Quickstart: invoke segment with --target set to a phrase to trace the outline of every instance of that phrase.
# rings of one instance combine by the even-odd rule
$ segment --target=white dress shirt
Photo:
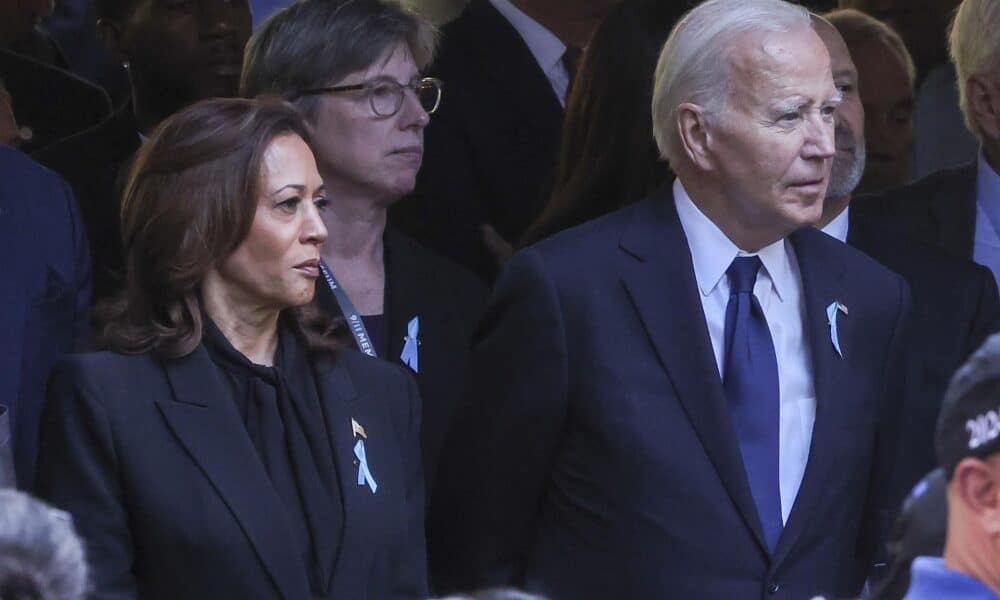
[[[843,243],[846,243],[849,230],[849,205],[825,226],[820,230]]]
[[[730,288],[726,271],[737,256],[757,255],[762,263],[754,288],[754,294],[764,313],[773,340],[778,369],[780,402],[779,467],[780,492],[783,523],[787,521],[802,480],[808,459],[816,410],[816,402],[808,344],[804,331],[804,300],[800,272],[792,245],[783,239],[754,253],[743,252],[695,205],[678,178],[674,183],[673,190],[678,215],[690,249],[701,301],[720,377],[724,377],[724,347],[725,315],[730,296]]]
[[[973,261],[989,268],[1000,286],[1000,175],[990,166],[981,150],[978,160],[976,188],[976,215],[974,236]]]
[[[565,44],[549,30],[516,7],[508,0],[490,0],[491,4],[509,21],[522,38],[550,83],[561,105],[565,107],[566,99],[569,83],[569,75],[562,62],[562,58],[567,48]]]

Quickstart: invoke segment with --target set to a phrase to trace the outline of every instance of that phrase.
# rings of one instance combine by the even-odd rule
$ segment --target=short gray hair
[[[739,38],[749,33],[786,33],[811,27],[810,15],[805,8],[780,0],[708,0],[687,13],[673,29],[661,52],[655,72],[652,111],[654,137],[662,156],[676,167],[681,152],[677,122],[679,104],[690,102],[705,107],[711,116],[719,114],[727,101],[730,74],[729,47]]]
[[[81,600],[87,591],[88,574],[83,546],[76,534],[68,514],[51,508],[23,493],[13,490],[0,490],[0,598],[17,597],[37,598],[43,600]]]
[[[418,68],[422,70],[432,62],[437,47],[438,32],[428,21],[396,0],[299,0],[268,18],[251,37],[245,49],[240,89],[243,96],[277,95],[287,98],[297,91],[328,86],[341,80],[349,74],[369,67],[397,44],[406,44]],[[305,96],[294,101],[311,120],[319,101],[318,96]]]
[[[916,78],[916,68],[911,55],[900,35],[889,25],[859,10],[847,8],[832,11],[823,15],[839,32],[849,50],[853,55],[859,45],[872,41],[880,42],[898,57],[905,68],[911,89],[915,86]],[[855,61],[860,62],[865,58],[859,55]]]
[[[996,66],[1000,55],[1000,37],[996,34],[1000,25],[1000,3],[995,0],[964,0],[958,8],[950,28],[949,37],[949,51],[956,70],[961,109],[967,126],[974,135],[981,138],[981,132],[971,113],[966,85],[971,77],[982,74]]]

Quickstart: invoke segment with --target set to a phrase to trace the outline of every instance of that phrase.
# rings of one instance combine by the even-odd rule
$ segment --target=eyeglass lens
[[[405,86],[401,86],[397,83],[388,81],[376,84],[371,90],[371,101],[374,112],[381,116],[391,116],[397,113],[401,108],[405,93]],[[421,81],[416,83],[414,87],[418,100],[425,111],[432,114],[437,108],[440,98],[440,87],[433,81]]]

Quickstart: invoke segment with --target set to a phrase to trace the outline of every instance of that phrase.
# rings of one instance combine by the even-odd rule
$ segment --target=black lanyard
[[[373,357],[377,356],[369,335],[360,315],[332,273],[325,261],[320,260],[320,270],[334,296],[349,327],[359,349],[364,353]]]

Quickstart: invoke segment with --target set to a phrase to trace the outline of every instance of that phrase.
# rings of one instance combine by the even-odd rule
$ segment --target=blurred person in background
[[[90,293],[90,264],[85,230],[72,193],[65,181],[9,146],[0,144],[0,238],[9,248],[0,257],[0,340],[0,404],[7,407],[17,484],[31,490],[35,464],[39,418],[50,369],[64,355],[80,348],[85,344]]]
[[[623,0],[598,28],[585,51],[568,101],[552,195],[542,212],[524,235],[520,245],[527,245],[640,200],[671,175],[660,157],[653,138],[650,107],[652,96],[652,74],[661,49],[672,28],[692,2],[663,2],[655,0]]]
[[[942,169],[958,166],[975,159],[978,146],[976,140],[962,124],[955,70],[948,58],[947,29],[959,0],[840,0],[840,7],[860,10],[887,24],[901,35],[914,61],[917,74],[915,83],[916,97],[914,116],[915,137],[914,154],[914,177],[919,178]],[[864,59],[875,58],[870,55]]]
[[[83,600],[88,594],[88,569],[84,545],[75,532],[72,520],[68,514],[50,507],[24,493],[11,490],[0,490],[0,597],[4,600]]]
[[[65,69],[69,66],[62,50],[49,34],[39,27],[43,19],[51,15],[55,6],[55,0],[6,0],[0,4],[0,48],[25,56],[54,67]]]
[[[900,36],[885,24],[859,11],[847,9],[827,13],[824,17],[835,27],[846,44],[858,74],[855,91],[859,96],[864,109],[864,135],[867,158],[862,178],[855,191],[859,194],[876,191],[904,184],[911,180],[914,137],[913,125],[915,66]]]
[[[107,351],[74,355],[57,366],[51,379],[42,426],[36,490],[39,496],[70,513],[88,547],[96,597],[185,598],[419,598],[427,595],[423,524],[424,493],[419,450],[420,399],[415,385],[403,369],[343,348],[334,337],[339,323],[312,306],[326,229],[320,216],[328,197],[308,144],[309,128],[295,109],[283,103],[218,98],[193,105],[158,126],[132,165],[123,203],[127,280],[121,295],[101,307],[98,345]]]
[[[828,49],[835,84],[844,96],[837,111],[835,136],[837,149],[824,202],[823,216],[817,224],[825,233],[860,250],[903,277],[910,286],[916,322],[922,324],[912,332],[912,342],[908,355],[913,358],[915,368],[913,385],[904,401],[905,426],[900,431],[900,450],[893,472],[894,497],[901,500],[917,481],[937,464],[932,441],[942,396],[950,377],[966,358],[982,344],[989,335],[1000,330],[1000,305],[996,284],[989,270],[965,260],[948,256],[939,249],[899,234],[889,225],[852,208],[856,187],[866,164],[866,108],[862,104],[864,88],[858,86],[859,74],[847,46],[835,27],[823,18],[814,16],[814,27]]]
[[[492,282],[517,243],[548,201],[556,161],[568,92],[575,77],[580,57],[598,24],[620,0],[472,0],[458,17],[443,28],[440,53],[427,72],[443,81],[448,95],[427,129],[425,159],[412,198],[392,209],[392,221],[419,242],[472,270],[485,280]]]
[[[99,32],[109,52],[128,70],[131,89],[131,98],[106,121],[49,147],[38,155],[39,161],[62,175],[74,189],[89,233],[94,269],[94,301],[110,297],[120,290],[123,280],[122,246],[120,224],[120,197],[128,164],[144,139],[163,118],[203,98],[237,95],[242,53],[251,30],[249,8],[244,0],[187,0],[176,2],[157,0],[94,0]]]
[[[300,107],[316,133],[314,149],[330,202],[322,217],[331,237],[322,249],[323,273],[318,285],[318,302],[332,315],[342,315],[351,326],[350,344],[367,353],[404,366],[417,379],[423,402],[422,444],[425,475],[431,490],[439,453],[463,388],[471,336],[487,298],[487,288],[473,274],[428,250],[387,223],[387,211],[411,191],[423,158],[423,131],[442,98],[441,82],[420,75],[433,56],[436,38],[431,24],[393,0],[304,0],[276,14],[255,33],[247,48],[242,91],[248,96],[281,95]]]
[[[1000,279],[1000,107],[1000,36],[995,34],[1000,28],[1000,3],[993,0],[964,0],[959,7],[950,34],[950,50],[958,75],[961,106],[967,127],[981,142],[978,159],[961,167],[940,171],[902,187],[859,200],[858,207],[883,219],[909,236],[942,248],[949,254],[964,259],[970,259],[991,269],[995,278]]]

